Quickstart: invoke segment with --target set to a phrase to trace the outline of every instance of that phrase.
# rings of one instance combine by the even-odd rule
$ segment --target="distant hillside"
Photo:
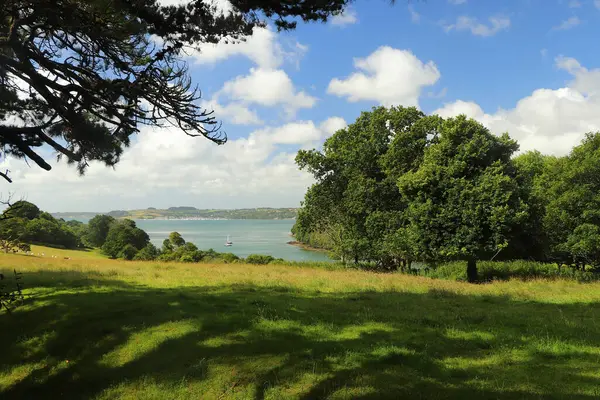
[[[134,210],[116,210],[105,213],[87,212],[61,212],[52,214],[55,218],[80,219],[89,219],[99,214],[104,214],[119,218],[146,219],[292,219],[296,217],[298,208],[258,208],[236,209],[197,209],[193,207],[171,207],[167,209],[158,209],[150,207],[146,209]]]

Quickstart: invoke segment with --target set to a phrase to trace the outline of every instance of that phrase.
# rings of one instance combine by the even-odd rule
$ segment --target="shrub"
[[[118,254],[118,257],[127,260],[133,260],[136,255],[137,255],[138,251],[133,245],[129,244],[128,244],[122,248]]]
[[[158,250],[152,243],[148,243],[145,247],[138,251],[134,258],[134,260],[145,261],[150,261],[154,260],[158,257],[159,253]]]
[[[247,256],[245,260],[247,263],[252,264],[267,264],[276,259],[270,255],[252,254],[248,256]]]

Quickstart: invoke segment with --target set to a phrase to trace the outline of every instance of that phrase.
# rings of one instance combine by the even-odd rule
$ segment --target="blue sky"
[[[206,46],[188,56],[193,81],[203,90],[204,105],[214,110],[230,140],[225,146],[216,147],[205,140],[188,138],[174,129],[143,128],[115,170],[92,164],[87,175],[80,178],[72,167],[59,163],[48,173],[9,159],[1,166],[10,168],[16,181],[9,189],[51,211],[91,211],[188,205],[204,208],[279,207],[298,206],[312,178],[295,167],[293,159],[298,149],[317,147],[330,135],[355,120],[359,113],[377,105],[416,105],[427,113],[437,113],[446,117],[463,113],[482,122],[496,135],[506,131],[520,142],[522,151],[536,149],[549,154],[565,155],[589,131],[600,130],[600,54],[596,44],[600,34],[600,0],[461,0],[396,1],[395,6],[384,0],[357,1],[342,15],[325,24],[299,24],[295,32],[277,33],[272,28],[259,30],[243,44]],[[228,9],[227,0],[219,0],[219,6]],[[172,3],[186,0],[163,0]]]

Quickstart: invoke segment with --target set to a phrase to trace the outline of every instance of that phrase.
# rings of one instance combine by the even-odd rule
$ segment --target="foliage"
[[[20,122],[0,124],[0,141],[6,155],[19,158],[27,157],[43,169],[52,169],[37,150],[43,145],[48,145],[84,173],[89,161],[96,160],[112,166],[118,162],[124,148],[130,144],[130,136],[139,131],[139,124],[154,126],[173,125],[190,136],[203,136],[221,145],[226,139],[211,112],[200,107],[200,91],[192,85],[184,59],[185,49],[205,43],[238,40],[250,35],[254,28],[272,20],[279,29],[294,29],[299,18],[305,21],[326,21],[328,17],[343,10],[348,0],[332,0],[325,2],[270,2],[262,0],[234,0],[228,3],[234,11],[223,15],[211,2],[194,1],[179,5],[163,5],[157,0],[118,1],[114,0],[68,1],[41,0],[5,0],[0,8],[0,119]],[[12,179],[5,173],[0,173],[9,183]]]
[[[130,220],[124,220],[120,221],[117,221],[111,224],[105,241],[102,247],[102,251],[111,258],[116,258],[126,256],[132,259],[138,251],[145,247],[149,242],[149,237],[146,232],[136,227],[135,222]]]
[[[251,264],[259,264],[261,265],[268,264],[276,259],[275,258],[269,255],[254,254],[250,254],[245,258],[245,262]]]
[[[506,135],[499,137],[492,135],[485,127],[473,120],[461,116],[454,119],[448,119],[442,124],[438,141],[427,149],[422,163],[416,171],[408,172],[399,178],[398,185],[401,194],[409,200],[408,217],[411,229],[415,232],[416,248],[422,259],[429,260],[461,259],[470,261],[467,272],[470,281],[475,281],[477,277],[475,260],[490,257],[507,247],[513,233],[527,217],[527,206],[519,196],[520,192],[515,177],[515,169],[510,159],[511,155],[518,149],[518,145]]]
[[[148,243],[145,247],[138,251],[133,258],[134,260],[139,261],[151,261],[156,259],[159,255],[159,251],[152,243]]]
[[[428,117],[415,108],[394,107],[388,108],[378,107],[369,112],[363,112],[356,121],[327,139],[322,150],[299,151],[296,160],[298,165],[312,174],[317,181],[307,192],[293,232],[298,240],[316,242],[315,237],[342,260],[351,260],[357,263],[362,260],[383,259],[394,270],[401,262],[401,258],[409,258],[409,253],[395,254],[386,251],[395,247],[388,242],[396,237],[394,233],[402,227],[406,202],[398,193],[396,182],[397,176],[418,166],[425,148],[435,139],[441,119],[435,116]],[[382,216],[390,223],[385,226],[380,224]]]
[[[479,261],[477,270],[478,276],[478,280],[485,282],[503,280],[525,280],[548,279],[564,279],[575,280],[581,282],[592,282],[600,280],[600,274],[589,272],[578,271],[567,268],[563,268],[555,263],[544,263],[536,261],[518,260],[513,261]],[[466,262],[455,261],[433,266],[428,266],[418,270],[418,274],[424,276],[439,279],[443,279],[461,281],[467,281],[466,266]]]
[[[105,242],[111,225],[116,221],[113,217],[105,215],[98,215],[89,220],[88,225],[88,230],[87,234],[86,239],[89,244],[94,247],[102,247]]]
[[[168,239],[172,246],[175,249],[182,246],[186,244],[186,243],[182,236],[177,232],[173,232],[169,234],[169,238]]]
[[[121,258],[127,260],[133,260],[134,258],[140,250],[139,250],[131,244],[126,244],[119,252],[117,256],[119,258]]]
[[[600,133],[588,133],[583,142],[566,157],[545,156],[535,151],[513,157],[519,145],[506,134],[495,136],[480,124],[463,116],[445,120],[437,116],[426,116],[415,108],[379,107],[363,113],[356,121],[327,139],[322,150],[300,150],[295,160],[299,167],[311,173],[317,181],[307,191],[292,232],[301,243],[330,250],[345,263],[352,262],[388,271],[399,269],[409,272],[412,261],[428,262],[434,265],[450,260],[467,260],[467,274],[473,282],[477,277],[476,260],[510,260],[526,258],[543,262],[555,262],[581,270],[600,267],[600,170]]]
[[[0,312],[3,308],[9,312],[17,306],[24,302],[24,296],[22,292],[23,287],[22,278],[22,273],[18,273],[13,269],[12,280],[0,272]]]
[[[21,218],[31,220],[39,217],[41,212],[39,208],[35,204],[22,200],[20,200],[12,204],[3,212],[4,216],[14,218]]]
[[[586,262],[593,266],[598,265],[598,242],[597,233],[600,226],[600,179],[600,134],[587,134],[580,146],[575,147],[568,156],[553,161],[548,167],[544,177],[544,183],[547,188],[547,207],[543,222],[544,228],[549,238],[549,245],[552,251],[554,259],[561,263],[573,265],[577,268],[585,268]]]
[[[54,219],[53,217],[46,213],[39,218],[33,219],[27,222],[25,226],[25,231],[22,239],[30,243],[37,243],[57,246],[71,249],[81,247],[81,241],[65,222]]]
[[[22,251],[28,251],[27,247],[28,245],[24,242],[26,220],[22,218],[15,218],[0,219],[0,247],[4,253]]]

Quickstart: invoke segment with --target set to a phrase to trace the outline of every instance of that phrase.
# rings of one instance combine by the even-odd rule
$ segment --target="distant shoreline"
[[[298,247],[304,250],[320,252],[324,253],[328,253],[330,251],[328,250],[314,247],[310,246],[298,241],[288,241],[287,244],[293,246]]]

